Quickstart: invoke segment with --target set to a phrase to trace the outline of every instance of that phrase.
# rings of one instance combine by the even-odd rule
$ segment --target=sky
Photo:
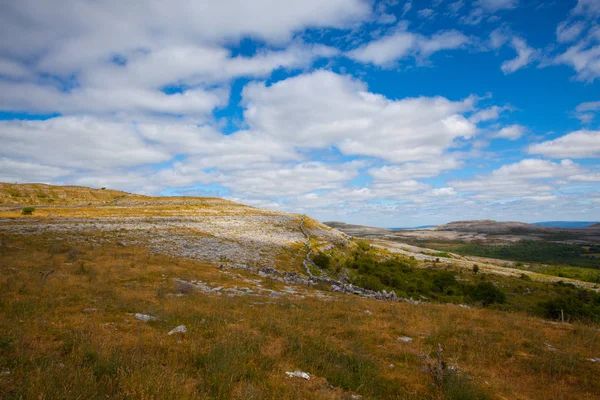
[[[600,220],[600,0],[169,0],[23,0],[0,2],[0,181],[104,187],[151,195],[218,196],[259,207],[306,214],[319,219],[388,227],[418,226],[470,219],[493,219],[503,221]]]

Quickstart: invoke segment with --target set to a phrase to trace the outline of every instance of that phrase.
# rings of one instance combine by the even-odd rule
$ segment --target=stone
[[[302,378],[306,380],[310,380],[310,377],[308,373],[297,370],[296,371],[290,372],[286,372],[286,375],[289,377],[295,377]]]
[[[157,319],[158,318],[149,315],[138,313],[134,314],[135,318],[144,322],[153,321]]]
[[[396,340],[407,343],[413,341],[413,339],[409,337],[405,336],[401,337],[400,337]]]
[[[169,332],[168,331],[168,335],[172,335],[176,333],[183,333],[187,332],[187,329],[185,325],[180,325],[173,329]]]

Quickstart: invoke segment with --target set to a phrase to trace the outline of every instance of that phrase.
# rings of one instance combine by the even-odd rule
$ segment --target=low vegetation
[[[376,291],[385,290],[394,290],[399,297],[449,303],[479,305],[485,307],[493,306],[497,309],[519,311],[554,319],[600,321],[600,294],[589,290],[579,289],[575,285],[559,282],[553,284],[534,282],[525,275],[520,278],[501,277],[479,273],[479,267],[466,271],[432,264],[425,266],[414,260],[386,253],[371,247],[364,241],[358,241],[350,250],[339,249],[317,254],[312,258],[316,264],[332,273],[348,271],[354,284]]]
[[[583,245],[551,242],[551,241],[524,240],[508,245],[498,245],[486,243],[450,241],[438,241],[433,242],[425,241],[411,241],[415,244],[439,250],[465,255],[524,262],[581,267],[596,269],[600,269],[600,245]]]

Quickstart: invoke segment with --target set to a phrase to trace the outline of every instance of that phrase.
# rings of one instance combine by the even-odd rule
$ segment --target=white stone
[[[157,318],[152,316],[139,313],[134,314],[135,318],[144,322],[152,321],[157,319]]]
[[[310,377],[308,373],[300,371],[296,370],[298,371],[289,372],[285,372],[288,377],[295,377],[302,378],[306,380],[310,380]]]
[[[180,325],[173,329],[168,333],[168,335],[172,335],[176,333],[183,333],[187,332],[187,329],[185,325]]]

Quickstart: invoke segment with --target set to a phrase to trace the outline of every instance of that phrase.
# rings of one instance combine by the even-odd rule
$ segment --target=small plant
[[[35,210],[35,208],[33,207],[25,207],[23,208],[22,209],[22,215],[32,215]]]
[[[438,390],[443,388],[446,365],[442,358],[442,354],[443,350],[440,344],[438,344],[436,355],[434,358],[427,354],[421,354],[420,357],[422,360],[422,367],[425,372],[431,377],[434,385]]]
[[[477,274],[478,273],[480,269],[478,265],[476,264],[474,264],[472,270],[474,274]]]

